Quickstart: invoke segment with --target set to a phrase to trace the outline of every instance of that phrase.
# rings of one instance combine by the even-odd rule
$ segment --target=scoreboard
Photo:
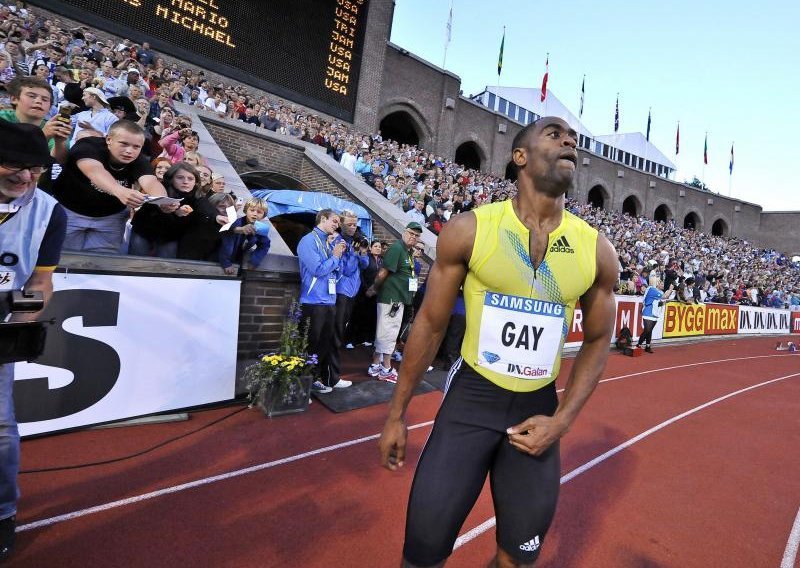
[[[367,18],[368,0],[33,0],[32,4],[38,5],[69,18],[140,44],[146,40],[156,50],[244,83],[348,121],[353,120]]]

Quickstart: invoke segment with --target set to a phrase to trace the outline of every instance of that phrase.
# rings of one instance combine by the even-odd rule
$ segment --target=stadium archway
[[[655,210],[653,215],[654,221],[667,222],[673,218],[673,215],[669,208],[666,204],[660,204]]]
[[[711,234],[714,236],[727,237],[729,234],[729,229],[728,225],[725,220],[721,219],[716,219],[712,225]]]
[[[381,120],[379,128],[383,138],[393,140],[401,144],[420,145],[420,131],[413,118],[407,111],[397,111],[388,115]]]
[[[683,229],[701,230],[701,218],[694,212],[690,212],[684,217],[683,224]]]
[[[263,171],[251,171],[239,175],[242,181],[249,190],[260,189],[292,189],[306,191],[309,189],[303,182],[291,176],[279,172]]]
[[[635,195],[631,195],[623,201],[622,208],[622,213],[630,216],[635,217],[639,215],[641,211],[642,206],[638,199]]]
[[[509,161],[505,169],[505,174],[504,179],[514,182],[517,180],[517,168],[513,161]]]
[[[587,203],[596,208],[601,209],[605,209],[605,204],[608,199],[608,193],[603,186],[598,184],[592,187],[588,193],[587,199]]]
[[[411,99],[398,97],[389,101],[379,110],[379,125],[381,136],[385,139],[390,139],[400,143],[413,144],[423,148],[431,146],[433,135],[425,117],[416,106],[415,102]]]
[[[473,141],[465,141],[456,148],[454,162],[463,166],[469,169],[480,170],[483,159],[481,150],[477,143]]]

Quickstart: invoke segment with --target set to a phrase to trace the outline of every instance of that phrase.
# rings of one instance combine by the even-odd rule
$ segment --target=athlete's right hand
[[[381,465],[391,471],[395,471],[404,465],[407,436],[407,426],[403,420],[388,419],[381,435],[378,443],[381,455]]]

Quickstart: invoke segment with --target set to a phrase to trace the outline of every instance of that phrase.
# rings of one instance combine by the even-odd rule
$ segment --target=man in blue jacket
[[[341,234],[333,243],[345,242],[346,248],[340,260],[340,271],[336,287],[337,292],[334,329],[335,341],[331,359],[331,380],[335,382],[339,378],[340,370],[340,363],[339,350],[344,343],[345,331],[350,319],[353,310],[354,300],[360,289],[361,279],[361,271],[369,266],[368,245],[362,246],[355,237],[358,227],[358,216],[350,210],[343,210],[340,215],[340,226]]]
[[[334,329],[337,292],[337,281],[342,271],[341,260],[347,245],[342,239],[334,245],[334,241],[338,236],[336,230],[339,226],[339,216],[330,209],[323,209],[316,215],[316,227],[301,239],[297,248],[301,280],[300,300],[303,322],[308,322],[308,348],[310,353],[317,355],[319,378],[312,386],[312,390],[318,394],[330,393],[333,388],[345,388],[351,386],[352,382],[331,376],[331,356],[335,348],[335,334],[330,332]]]

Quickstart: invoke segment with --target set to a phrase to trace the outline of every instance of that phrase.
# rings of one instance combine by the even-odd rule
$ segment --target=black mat
[[[354,381],[352,386],[344,389],[335,389],[331,392],[326,394],[314,394],[315,398],[327,408],[333,412],[340,413],[388,402],[392,395],[395,385],[389,382],[374,380]],[[423,380],[415,391],[415,395],[431,392],[438,389],[427,382],[427,377],[433,373],[426,374],[426,380]]]

